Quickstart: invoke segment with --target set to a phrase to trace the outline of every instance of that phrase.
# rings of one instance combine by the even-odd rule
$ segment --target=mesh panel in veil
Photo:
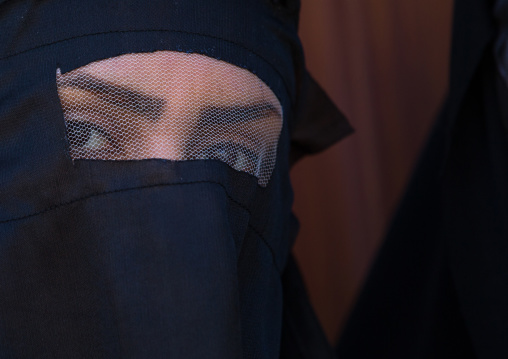
[[[224,162],[233,168],[256,176],[261,187],[267,185],[275,164],[277,144],[282,126],[282,108],[277,98],[267,85],[252,73],[228,63],[201,55],[166,51],[128,54],[92,63],[64,74],[57,73],[57,85],[66,123],[70,154],[73,159],[116,160],[166,159],[179,161],[186,160],[212,159]]]

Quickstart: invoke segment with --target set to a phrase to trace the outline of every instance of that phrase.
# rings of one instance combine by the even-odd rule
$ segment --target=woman
[[[351,131],[348,124],[306,73],[297,32],[298,1],[138,1],[25,1],[7,0],[0,3],[0,99],[0,176],[0,356],[8,358],[61,357],[116,358],[227,358],[326,357],[330,354],[310,310],[289,253],[296,234],[296,223],[290,215],[292,196],[288,175],[291,141],[293,162],[307,152],[321,150]]]

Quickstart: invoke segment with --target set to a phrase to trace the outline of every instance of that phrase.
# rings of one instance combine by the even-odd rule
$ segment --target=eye
[[[95,157],[96,154],[114,151],[117,147],[109,134],[102,128],[89,122],[83,121],[67,121],[66,123],[69,142],[71,150],[74,154],[78,152],[87,157]]]
[[[255,152],[243,146],[233,142],[223,142],[209,147],[204,150],[208,158],[219,160],[228,164],[235,169],[239,171],[244,171],[253,174],[255,174],[259,165],[259,157]]]

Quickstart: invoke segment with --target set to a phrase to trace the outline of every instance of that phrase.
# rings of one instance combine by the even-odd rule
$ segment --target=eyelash
[[[202,150],[207,154],[207,158],[220,160],[231,165],[235,169],[251,173],[256,173],[257,168],[259,165],[259,157],[257,153],[243,145],[232,141],[225,142],[217,143]],[[227,148],[229,147],[233,147],[235,149]],[[233,154],[235,158],[232,158]],[[223,153],[222,155],[219,151]],[[245,163],[238,162],[240,161]]]
[[[120,150],[120,146],[116,143],[110,134],[102,127],[92,123],[88,121],[84,121],[68,120],[66,123],[68,138],[71,145],[71,148],[79,150],[84,150],[85,145],[89,142],[92,136],[93,132],[95,132],[102,136],[114,150]],[[94,151],[99,152],[105,149],[99,148],[90,148],[86,151]]]
[[[256,139],[244,136],[240,133],[236,133],[235,138],[224,138],[222,134],[230,132],[216,127],[212,130],[208,124],[195,129],[195,134],[185,144],[184,157],[188,159],[212,159],[219,160],[226,163],[235,169],[253,174],[257,173],[261,165],[261,153],[255,150],[263,147],[261,143],[254,143]],[[121,159],[125,157],[124,151],[121,145],[117,143],[106,129],[101,126],[86,120],[81,119],[73,120],[68,119],[66,123],[70,147],[73,155],[78,157],[82,156],[89,159]],[[96,148],[85,146],[91,139],[94,132],[100,135],[107,143]]]

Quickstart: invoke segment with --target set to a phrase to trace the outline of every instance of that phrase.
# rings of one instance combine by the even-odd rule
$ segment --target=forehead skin
[[[165,100],[174,107],[179,104],[190,103],[196,104],[201,102],[203,98],[207,99],[207,103],[201,105],[227,106],[244,105],[260,102],[268,102],[280,112],[280,103],[268,86],[256,76],[247,70],[235,66],[203,55],[164,51],[159,52],[131,54],[96,62],[83,67],[82,71],[109,82],[127,87],[154,96],[169,95]],[[171,96],[166,92],[171,88]],[[245,93],[249,94],[247,103]]]

